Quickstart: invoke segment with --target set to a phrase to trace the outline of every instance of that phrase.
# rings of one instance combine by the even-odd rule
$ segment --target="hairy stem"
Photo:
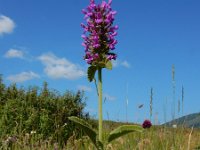
[[[102,106],[102,68],[99,68],[98,71],[98,109],[99,123],[99,139],[102,143],[103,137],[102,131],[104,129],[102,128],[103,126],[102,119],[103,121]]]

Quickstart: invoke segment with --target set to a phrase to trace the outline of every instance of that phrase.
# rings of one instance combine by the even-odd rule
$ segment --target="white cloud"
[[[125,60],[126,61],[121,62],[121,66],[123,66],[127,68],[130,68],[130,64]]]
[[[113,66],[113,67],[117,67],[121,66],[126,68],[130,68],[131,67],[130,63],[126,60],[122,61],[118,60],[114,60],[113,62],[112,60]]]
[[[113,67],[117,67],[119,65],[118,60],[113,60],[112,63]]]
[[[24,52],[20,50],[15,49],[11,49],[7,51],[4,56],[7,58],[24,58]]]
[[[105,100],[113,101],[116,100],[116,97],[110,95],[106,93],[104,95]]]
[[[7,79],[8,80],[15,83],[24,82],[28,80],[31,80],[35,78],[39,78],[41,77],[37,74],[31,71],[29,72],[23,72],[19,74],[13,75],[8,76]]]
[[[0,35],[2,35],[8,33],[12,33],[13,29],[15,28],[15,24],[13,20],[10,19],[10,18],[3,15],[0,15]]]
[[[82,91],[89,92],[93,91],[91,90],[93,89],[87,86],[82,85],[78,85],[78,87],[77,88]]]
[[[65,58],[59,58],[53,54],[52,53],[48,53],[40,56],[38,58],[44,65],[45,66],[44,71],[49,77],[54,79],[65,78],[70,80],[77,79],[83,76],[85,76],[85,73],[80,66],[77,65],[72,63]]]

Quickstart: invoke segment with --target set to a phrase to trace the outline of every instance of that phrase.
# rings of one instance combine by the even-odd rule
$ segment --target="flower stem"
[[[98,97],[99,95],[98,100],[98,109],[99,123],[99,141],[102,142],[103,138],[102,129],[103,131],[103,126],[102,119],[103,121],[102,106],[102,68],[99,68],[98,71]]]

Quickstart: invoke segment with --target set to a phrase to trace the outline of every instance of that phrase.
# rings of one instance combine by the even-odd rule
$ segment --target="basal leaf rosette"
[[[117,43],[117,39],[116,41],[115,37],[117,34],[116,30],[118,29],[118,25],[113,25],[114,19],[116,13],[117,12],[112,10],[111,6],[112,0],[107,1],[109,2],[102,1],[102,3],[97,5],[98,4],[95,4],[94,0],[90,0],[90,4],[87,8],[82,10],[83,14],[85,15],[84,18],[86,20],[86,24],[82,23],[81,26],[83,27],[84,31],[82,37],[84,41],[82,44],[85,48],[85,54],[84,58],[88,64],[94,67],[99,68],[105,68],[112,69],[110,60],[116,60],[117,55],[113,52]]]

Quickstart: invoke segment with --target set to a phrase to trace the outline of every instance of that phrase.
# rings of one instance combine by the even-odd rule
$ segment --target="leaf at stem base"
[[[108,140],[108,144],[109,143],[114,140],[122,136],[132,132],[142,132],[143,130],[144,129],[140,126],[136,125],[123,125],[119,127],[110,132],[110,133],[107,140]]]
[[[88,136],[95,145],[96,145],[96,140],[97,134],[88,123],[84,120],[74,116],[70,116],[72,117],[68,117],[69,120],[77,124]]]

